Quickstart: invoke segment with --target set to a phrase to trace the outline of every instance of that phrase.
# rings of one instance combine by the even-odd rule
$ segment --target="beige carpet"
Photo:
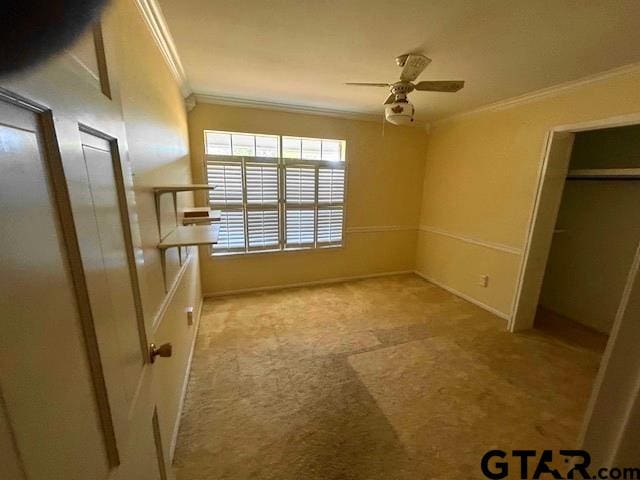
[[[479,468],[481,455],[490,448],[555,449],[574,446],[601,354],[601,345],[579,341],[580,331],[568,337],[556,336],[550,327],[521,334],[507,334],[505,321],[410,274],[315,287],[283,290],[210,299],[205,302],[174,462],[177,480],[251,479],[304,480],[443,479],[482,478]]]

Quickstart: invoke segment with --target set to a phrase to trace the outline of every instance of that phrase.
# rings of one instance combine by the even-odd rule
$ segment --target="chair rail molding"
[[[378,232],[401,231],[414,231],[418,229],[416,225],[376,225],[372,226],[360,226],[346,227],[346,233],[352,234],[359,233],[374,233]]]
[[[464,242],[515,255],[522,255],[522,249],[517,247],[512,246],[495,242],[488,241],[443,230],[438,228],[425,225],[421,225],[419,228],[420,231],[448,237]]]

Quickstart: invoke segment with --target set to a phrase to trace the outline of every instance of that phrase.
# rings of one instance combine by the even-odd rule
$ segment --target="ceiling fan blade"
[[[344,84],[346,85],[355,86],[362,86],[383,87],[388,87],[391,85],[387,83],[376,83],[356,82],[348,82]]]
[[[400,78],[403,81],[414,81],[424,70],[428,66],[431,61],[428,57],[418,54],[409,54],[406,60],[401,73]]]
[[[395,94],[391,93],[386,99],[384,103],[384,105],[386,105],[391,104],[395,102]]]
[[[422,81],[414,85],[415,90],[422,91],[447,92],[456,92],[464,87],[464,81]]]

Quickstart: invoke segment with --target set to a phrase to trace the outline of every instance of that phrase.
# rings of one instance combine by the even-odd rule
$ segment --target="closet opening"
[[[640,125],[576,132],[541,289],[534,324],[536,328],[549,331],[570,343],[598,352],[603,352],[612,329],[628,276],[640,238],[640,136]]]
[[[509,328],[514,332],[532,328],[544,331],[556,340],[593,353],[593,363],[581,367],[594,370],[590,399],[585,404],[583,427],[576,446],[590,451],[598,465],[612,465],[625,459],[625,453],[618,449],[619,440],[635,433],[629,430],[636,389],[636,379],[640,373],[640,360],[627,355],[640,341],[640,331],[637,320],[640,316],[640,188],[640,118],[636,115],[587,124],[558,127],[549,132],[540,169],[540,179],[523,258],[521,272]],[[612,405],[626,405],[628,409],[613,409]]]

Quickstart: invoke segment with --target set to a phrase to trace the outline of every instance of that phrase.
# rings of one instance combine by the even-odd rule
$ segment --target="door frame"
[[[528,225],[512,308],[508,325],[509,331],[516,332],[532,328],[534,319],[530,314],[526,314],[521,310],[527,301],[536,301],[539,296],[542,281],[528,292],[523,289],[524,281],[530,281],[533,267],[540,267],[540,262],[544,266],[548,261],[549,248],[544,246],[536,245],[532,241],[534,233],[538,233],[536,227],[541,218],[553,220],[551,228],[544,233],[552,236],[558,209],[560,205],[562,192],[548,182],[552,166],[568,172],[569,158],[562,159],[567,165],[551,165],[550,158],[551,148],[554,141],[561,136],[586,131],[635,125],[640,124],[640,113],[624,115],[592,121],[556,126],[549,130],[544,141],[538,175],[535,199],[529,217]],[[547,209],[541,209],[542,192],[556,194],[557,201]],[[531,263],[535,257],[535,266]]]
[[[640,243],[631,267],[606,348],[594,384],[578,441],[579,446],[590,450],[595,466],[611,466],[624,457],[618,452],[625,452],[633,436],[629,434],[630,425],[640,420],[638,395],[640,391],[640,361],[630,363],[628,353],[634,350],[640,342],[640,329],[634,323],[640,289]],[[640,124],[640,112],[579,123],[555,126],[548,132],[543,145],[535,197],[530,216],[508,328],[511,333],[532,328],[535,315],[528,306],[538,303],[543,279],[536,274],[547,265],[551,242],[533,242],[534,234],[541,234],[547,239],[552,239],[564,185],[549,181],[552,171],[569,171],[570,150],[566,158],[550,158],[553,142],[579,132],[635,125]],[[554,201],[542,208],[541,201],[543,194],[552,196]],[[523,288],[528,281],[530,288]]]

